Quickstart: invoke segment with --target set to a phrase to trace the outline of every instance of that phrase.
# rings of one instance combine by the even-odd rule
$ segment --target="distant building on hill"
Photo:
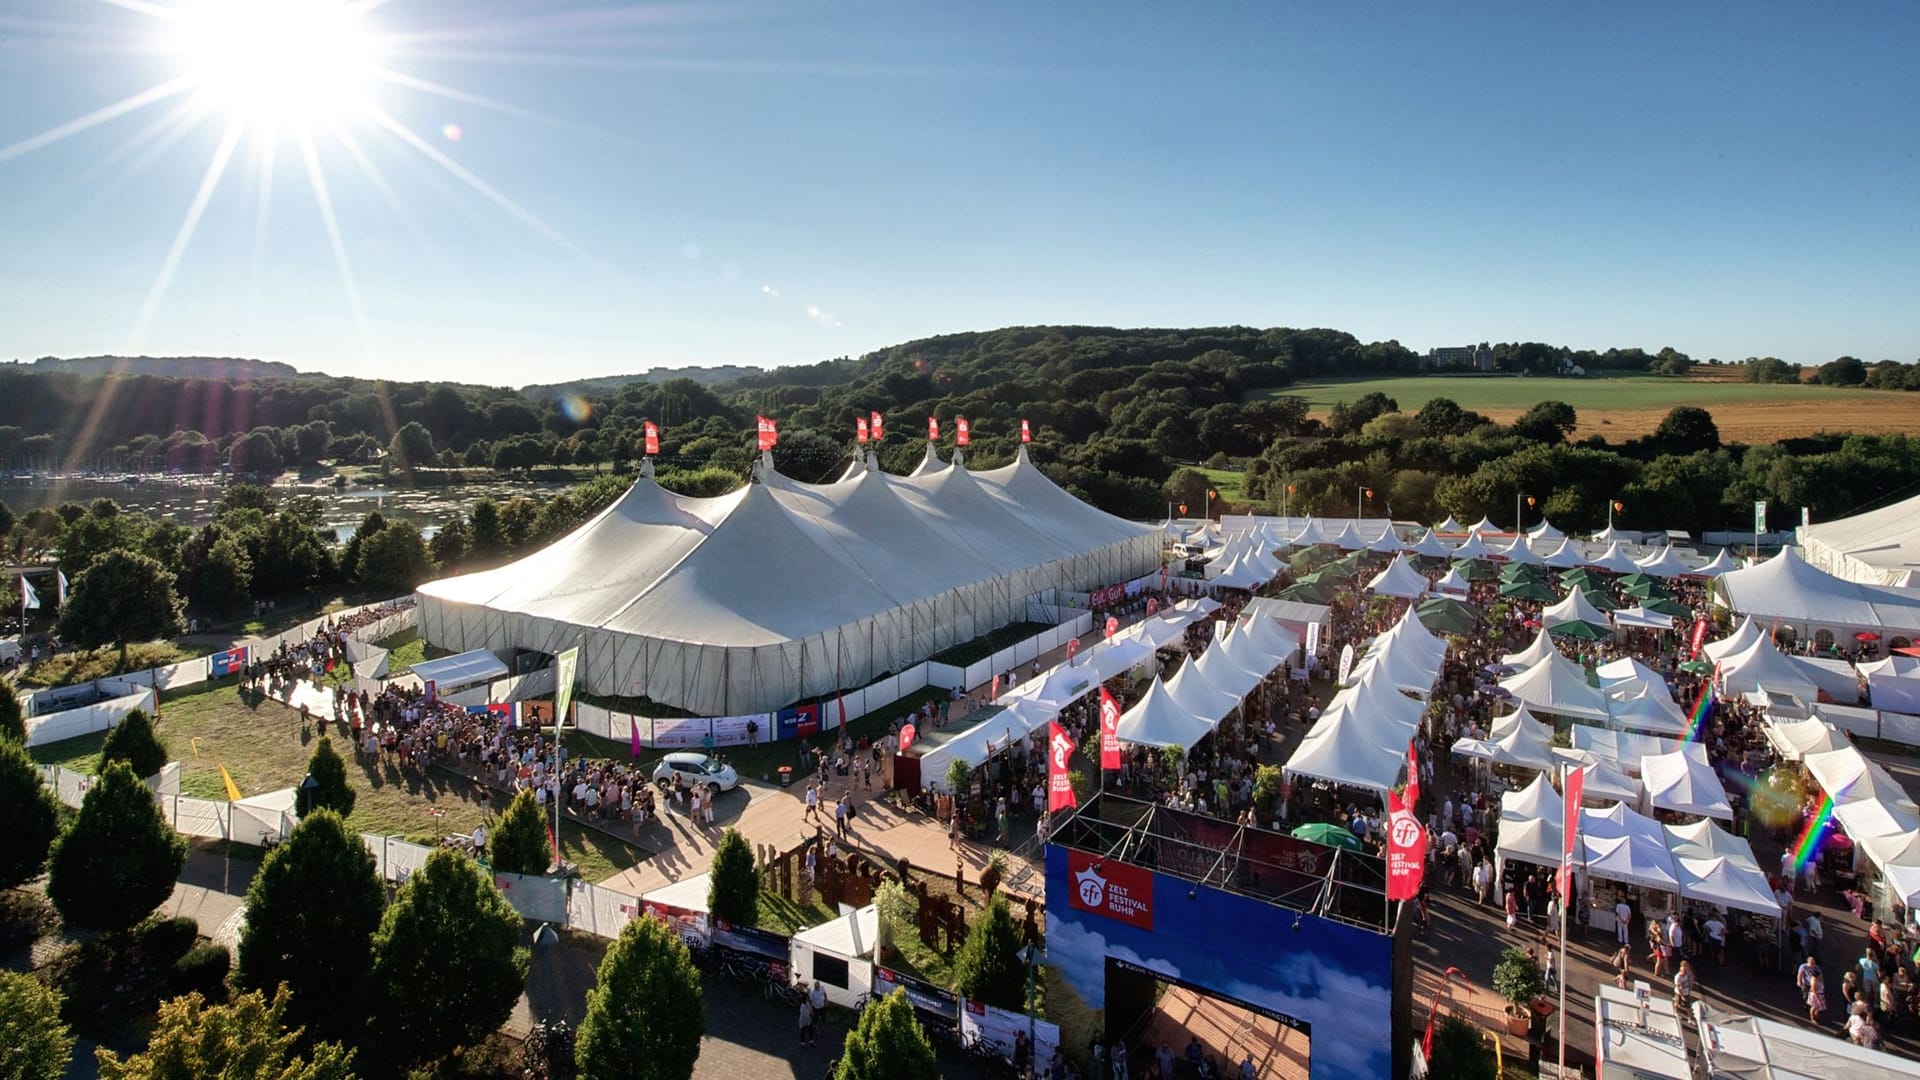
[[[1420,363],[1425,370],[1454,369],[1481,372],[1492,372],[1496,370],[1492,351],[1489,345],[1483,342],[1475,346],[1441,347],[1430,349]]]

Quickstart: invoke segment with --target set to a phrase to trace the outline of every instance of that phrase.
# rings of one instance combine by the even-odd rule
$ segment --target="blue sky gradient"
[[[139,134],[170,107],[159,103],[25,154],[6,148],[180,73],[155,18],[103,2],[13,0],[0,20],[0,358],[113,353],[252,355],[340,373],[514,384],[683,364],[812,362],[930,334],[1029,323],[1330,326],[1415,347],[1533,338],[1580,347],[1673,345],[1699,357],[1920,358],[1917,174],[1920,8],[1909,4],[1491,5],[718,4],[647,6],[391,0],[366,14],[393,70],[514,106],[511,112],[382,84],[373,101],[435,152],[525,211],[516,216],[372,120],[342,122],[392,196],[384,195],[330,131],[314,139],[364,316],[356,315],[298,152],[283,138],[265,214],[260,211],[259,134],[243,135],[170,284],[143,325],[140,312],[228,122],[217,109],[157,149]]]

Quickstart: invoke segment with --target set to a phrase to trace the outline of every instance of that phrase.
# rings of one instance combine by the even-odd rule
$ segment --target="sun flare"
[[[199,0],[177,7],[172,46],[194,88],[210,104],[239,120],[271,127],[316,125],[343,119],[365,108],[381,62],[381,40],[364,19],[364,4],[330,0]]]

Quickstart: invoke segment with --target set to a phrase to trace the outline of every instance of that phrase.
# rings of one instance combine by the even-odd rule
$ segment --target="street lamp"
[[[1211,504],[1217,496],[1217,490],[1208,487],[1206,494],[1207,519],[1210,524],[1212,520],[1211,515]]]
[[[314,808],[313,803],[319,784],[309,771],[299,786],[297,797],[297,804],[299,816],[304,817],[311,813]]]
[[[1610,500],[1608,507],[1608,531],[1610,535],[1613,527],[1613,516],[1615,512],[1619,512],[1624,510],[1624,505],[1621,501],[1615,500]]]
[[[1045,955],[1036,945],[1029,943],[1020,950],[1020,956],[1026,966],[1027,976],[1026,999],[1026,1010],[1029,1021],[1029,1039],[1028,1050],[1030,1061],[1034,1061],[1037,1054],[1035,1011],[1035,973],[1037,965],[1044,963]]]
[[[1521,506],[1523,498],[1526,506],[1531,507],[1536,505],[1535,497],[1516,492],[1516,519],[1515,532],[1518,537],[1525,534],[1524,521]]]
[[[1356,498],[1356,522],[1363,518],[1362,503],[1363,499],[1370,500],[1373,494],[1373,490],[1362,484],[1357,487]]]

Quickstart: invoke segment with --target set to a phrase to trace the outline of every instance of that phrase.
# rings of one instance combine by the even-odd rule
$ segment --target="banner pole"
[[[1562,894],[1560,898],[1559,939],[1559,970],[1557,976],[1559,996],[1558,1007],[1557,1069],[1564,1078],[1566,1021],[1567,945],[1567,924],[1570,917],[1571,896],[1574,892],[1571,850],[1563,850],[1562,858],[1566,868],[1562,876]],[[1563,760],[1560,765],[1560,785],[1563,796],[1567,791],[1568,763]]]

